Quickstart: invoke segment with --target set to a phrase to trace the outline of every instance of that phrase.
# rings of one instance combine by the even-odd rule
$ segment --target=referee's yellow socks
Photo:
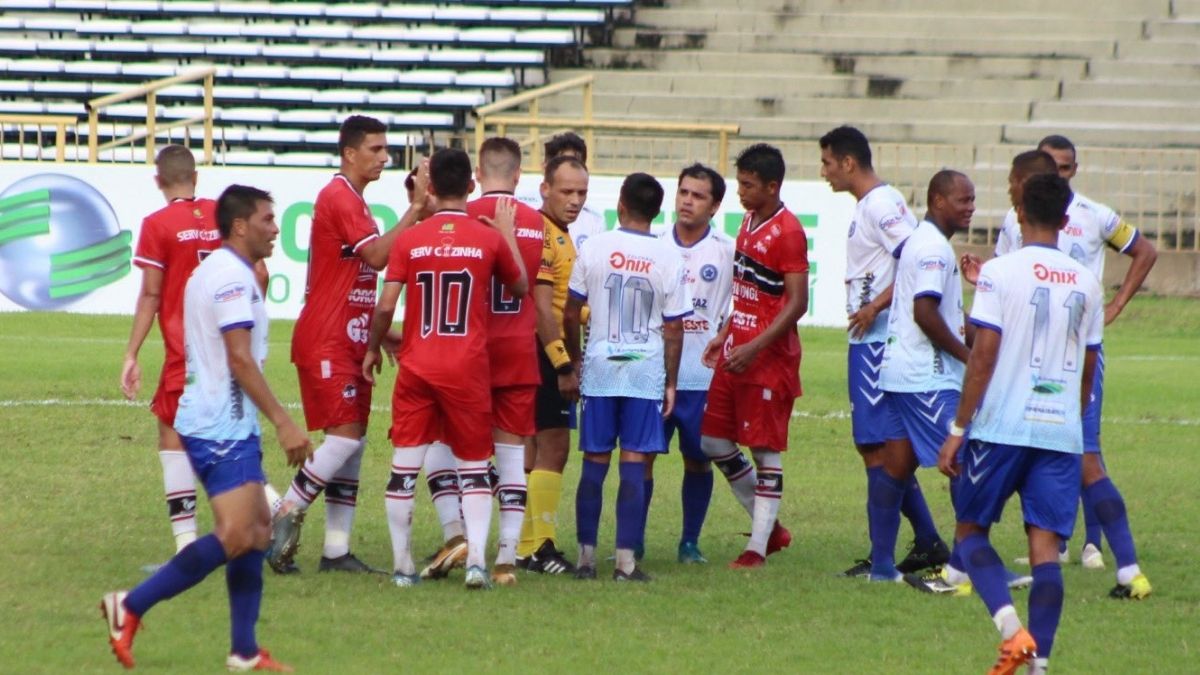
[[[562,490],[562,474],[544,470],[534,470],[529,474],[527,484],[527,502],[520,540],[517,551],[518,556],[527,557],[536,551],[544,541],[556,539],[557,516]]]

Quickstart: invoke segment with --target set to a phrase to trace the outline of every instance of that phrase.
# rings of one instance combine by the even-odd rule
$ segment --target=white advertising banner
[[[133,314],[141,277],[130,261],[144,217],[166,205],[155,186],[153,166],[0,163],[0,311],[51,310],[81,313]],[[297,318],[303,302],[309,234],[315,196],[333,176],[329,170],[311,169],[201,167],[198,194],[214,198],[229,184],[255,185],[273,194],[280,235],[269,261],[268,313],[275,318]],[[854,208],[852,197],[833,194],[823,182],[787,181],[781,190],[784,203],[800,218],[809,238],[810,304],[804,325],[845,326],[844,270],[846,233]],[[380,181],[367,187],[366,198],[381,228],[389,228],[407,208],[403,171],[388,170]],[[592,176],[587,205],[610,227],[616,227],[616,204],[622,177]],[[743,213],[737,197],[733,181],[714,223],[735,238]],[[673,224],[675,177],[660,177],[666,191],[664,211],[654,226],[659,232]],[[518,195],[536,206],[540,176],[523,176]]]

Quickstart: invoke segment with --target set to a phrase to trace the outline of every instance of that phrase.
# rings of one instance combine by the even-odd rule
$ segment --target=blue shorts
[[[677,428],[680,436],[679,447],[683,457],[690,460],[704,462],[709,460],[700,447],[701,427],[707,396],[707,391],[677,391],[673,411],[664,424],[664,438],[668,446]]]
[[[1074,529],[1081,489],[1082,455],[970,440],[960,453],[961,471],[955,497],[956,518],[960,522],[970,522],[986,528],[999,521],[1006,502],[1014,492],[1020,493],[1022,510],[1026,524],[1057,533],[1062,538],[1069,539]]]
[[[922,393],[908,393],[886,392],[885,397],[888,402],[888,424],[885,433],[887,440],[904,439],[910,441],[916,457],[921,467],[936,466],[940,449],[947,436],[950,425],[954,420],[961,392],[954,390],[939,390]]]
[[[201,481],[209,499],[251,482],[266,483],[266,478],[262,468],[262,456],[260,438],[257,434],[238,441],[215,441],[181,435],[192,468]]]
[[[879,383],[885,343],[877,343],[850,344],[847,359],[847,374],[851,412],[852,431],[854,442],[859,445],[881,444],[887,440],[885,432],[888,424],[887,402]]]
[[[1085,453],[1097,454],[1101,452],[1100,442],[1101,418],[1105,362],[1103,349],[1102,345],[1097,354],[1097,359],[1092,386],[1091,397],[1083,413],[1083,440]]]
[[[627,397],[590,397],[584,396],[581,400],[579,443],[580,450],[587,453],[608,453],[619,445],[621,450],[644,453],[666,453],[667,446],[662,415],[662,404],[660,400],[655,400]]]

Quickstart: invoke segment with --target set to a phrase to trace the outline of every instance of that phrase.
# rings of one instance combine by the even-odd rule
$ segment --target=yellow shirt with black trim
[[[544,241],[541,260],[537,276],[536,283],[552,285],[554,291],[553,300],[553,309],[556,322],[562,337],[563,314],[568,292],[568,285],[576,255],[576,249],[569,235],[568,230],[543,213]]]

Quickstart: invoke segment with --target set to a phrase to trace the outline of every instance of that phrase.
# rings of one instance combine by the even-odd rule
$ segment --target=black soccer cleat
[[[635,567],[632,572],[627,573],[619,569],[614,570],[613,576],[613,580],[619,582],[648,582],[653,581],[651,577],[643,572],[639,567]]]
[[[943,565],[949,562],[950,552],[943,540],[938,539],[932,544],[925,546],[918,546],[915,542],[909,550],[905,558],[896,566],[898,571],[905,574],[913,574],[920,571]]]
[[[576,568],[571,562],[567,560],[562,552],[558,550],[552,540],[546,540],[539,549],[532,554],[529,559],[528,571],[549,575],[572,574]]]
[[[351,573],[377,573],[382,574],[386,573],[385,571],[369,566],[351,553],[347,553],[335,558],[329,558],[322,556],[319,566],[319,572],[326,572],[335,571]]]
[[[582,580],[593,580],[597,578],[597,572],[594,566],[588,565],[580,565],[575,570],[574,575],[575,579]]]
[[[289,574],[297,571],[294,565],[294,557],[299,548],[300,535],[306,511],[294,506],[289,512],[276,514],[272,524],[272,536],[270,545],[265,556],[268,566],[278,574]]]
[[[856,578],[864,578],[870,575],[872,564],[870,557],[856,560],[854,565],[841,573],[841,576]]]

